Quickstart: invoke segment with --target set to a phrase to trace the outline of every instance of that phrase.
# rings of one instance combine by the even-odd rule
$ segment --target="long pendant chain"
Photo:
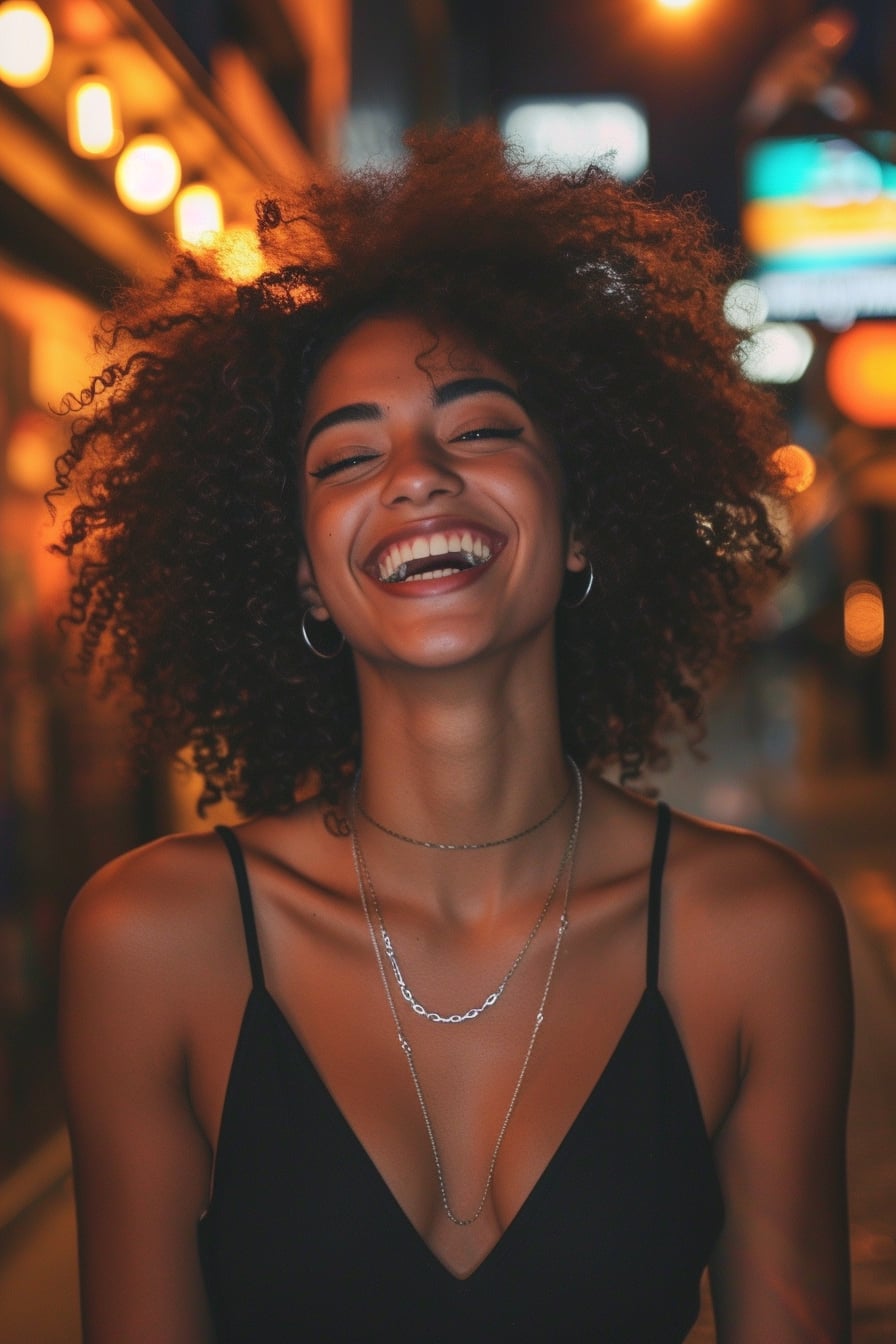
[[[563,856],[558,876],[567,868],[564,897],[555,944],[545,984],[522,1065],[492,1153],[484,1189],[475,1211],[467,1218],[458,1217],[450,1207],[442,1164],[429,1111],[414,1061],[411,1045],[403,1032],[368,905],[364,875],[355,826],[351,825],[353,857],[361,901],[382,982],[401,1048],[406,1058],[431,1148],[443,1207],[450,1221],[458,1227],[467,1227],[474,1223],[483,1212],[491,1187],[499,1153],[523,1083],[539,1031],[544,1020],[544,1012],[553,978],[563,937],[568,926],[568,909],[582,812],[583,792],[580,772],[574,764],[577,797],[575,818]]]
[[[400,967],[395,949],[386,928],[383,916],[354,822],[352,817],[352,834],[357,853],[358,864],[375,913],[386,958],[390,965],[401,996],[409,1005],[415,1014],[433,1023],[456,1025],[471,1021],[497,1003],[539,931],[553,902],[568,858],[572,835],[565,851],[546,900],[527,938],[497,988],[477,1007],[472,1007],[464,1012],[444,1015],[427,1008],[418,1001],[406,981]],[[352,791],[352,811],[359,811],[366,816],[358,801],[358,775]],[[581,790],[581,781],[576,763],[568,758],[577,788]],[[466,846],[434,846],[430,847],[460,849]],[[568,798],[568,790],[560,804]],[[531,831],[544,823],[540,821]]]

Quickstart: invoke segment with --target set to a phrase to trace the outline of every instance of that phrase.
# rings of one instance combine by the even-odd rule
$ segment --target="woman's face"
[[[306,548],[299,575],[303,596],[319,618],[329,613],[359,657],[425,666],[448,666],[550,630],[565,568],[581,570],[585,563],[564,530],[561,475],[553,444],[527,413],[509,373],[459,334],[435,332],[413,317],[385,316],[366,320],[350,333],[324,363],[309,392],[299,439],[304,461],[302,507]]]

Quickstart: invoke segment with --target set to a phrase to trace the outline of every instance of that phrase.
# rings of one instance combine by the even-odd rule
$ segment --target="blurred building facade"
[[[304,180],[333,161],[349,95],[349,4],[293,0],[283,5],[169,4],[159,8],[123,0],[49,0],[38,11],[37,32],[28,33],[37,6],[0,6],[0,1177],[8,1174],[60,1124],[61,1110],[54,1050],[55,988],[59,935],[66,907],[82,881],[105,860],[169,828],[179,813],[165,774],[140,778],[123,752],[130,707],[119,700],[101,700],[71,667],[74,646],[61,644],[56,622],[67,586],[66,565],[47,551],[55,533],[43,495],[54,485],[54,460],[64,450],[68,423],[58,412],[67,393],[77,397],[90,377],[91,334],[113,289],[131,277],[162,272],[172,235],[182,237],[183,189],[208,188],[220,211],[215,245],[235,276],[254,273],[260,263],[254,241],[254,203],[260,192],[283,179]],[[180,187],[159,204],[124,203],[115,171],[134,140],[151,135],[168,141],[179,166]],[[86,79],[108,89],[112,106],[111,141],[90,152],[89,129],[73,124],[72,97]],[[26,68],[42,17],[51,47],[42,67]]]
[[[686,85],[696,80],[694,63],[710,42],[728,55],[700,73],[706,98],[722,99],[729,137],[710,197],[722,217],[739,190],[739,164],[758,139],[815,136],[868,150],[867,133],[878,133],[884,219],[896,241],[895,105],[896,32],[888,3],[855,3],[819,77],[813,56],[824,56],[827,7],[800,0],[751,7],[718,3],[716,27],[688,49],[648,21],[649,0],[519,0],[325,0],[47,0],[39,7],[53,36],[50,63],[38,79],[0,77],[0,1174],[10,1170],[61,1121],[54,1051],[54,992],[59,932],[67,905],[81,881],[106,859],[167,829],[192,824],[188,802],[163,769],[141,781],[121,756],[129,706],[99,700],[78,677],[61,675],[72,650],[60,645],[55,625],[66,582],[65,566],[46,552],[52,533],[43,497],[65,442],[65,422],[56,413],[66,392],[78,393],[88,379],[89,334],[114,287],[130,277],[161,272],[171,236],[183,235],[184,192],[201,185],[219,202],[218,223],[188,243],[216,248],[236,279],[261,265],[252,231],[256,196],[283,180],[305,180],[336,165],[397,157],[404,129],[419,121],[491,115],[526,97],[627,95],[646,106],[658,190],[687,190],[686,162],[696,151],[676,112],[689,106],[708,154],[710,126]],[[769,761],[785,760],[815,774],[871,768],[891,780],[896,744],[896,643],[885,619],[896,611],[896,411],[885,390],[896,387],[896,311],[855,315],[855,325],[878,323],[883,344],[871,359],[885,409],[870,415],[865,401],[845,406],[828,373],[844,325],[810,312],[797,319],[811,337],[811,355],[797,378],[782,385],[794,440],[812,460],[812,479],[796,493],[789,523],[793,568],[790,580],[756,626],[756,655],[743,692],[745,726]],[[116,175],[123,156],[143,137],[163,138],[176,156],[178,181],[159,205],[125,204]],[[88,77],[108,86],[114,110],[111,139],[103,150],[89,152],[70,118],[74,89]],[[741,24],[739,65],[723,43]],[[765,318],[745,326],[745,341],[754,339]],[[859,602],[850,636],[849,591]]]

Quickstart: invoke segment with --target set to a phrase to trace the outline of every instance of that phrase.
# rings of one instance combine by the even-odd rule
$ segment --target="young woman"
[[[130,678],[144,740],[190,746],[208,804],[227,794],[249,819],[233,830],[167,838],[109,865],[78,896],[66,926],[61,1036],[74,1147],[87,1344],[397,1340],[681,1342],[697,1316],[699,1275],[709,1262],[719,1338],[727,1344],[838,1344],[849,1337],[843,1145],[850,1048],[849,979],[841,915],[830,889],[801,859],[757,836],[685,817],[601,776],[604,766],[628,785],[660,754],[664,726],[699,721],[701,683],[742,631],[757,581],[780,556],[765,502],[780,489],[768,461],[782,434],[766,396],[742,378],[721,303],[725,267],[698,218],[634,195],[597,169],[572,177],[525,173],[488,129],[415,137],[402,169],[345,178],[259,211],[267,274],[234,289],[199,258],[182,258],[162,293],[126,295],[108,332],[109,365],[81,404],[61,479],[79,492],[63,548],[82,560],[70,615],[83,631],[83,656]]]

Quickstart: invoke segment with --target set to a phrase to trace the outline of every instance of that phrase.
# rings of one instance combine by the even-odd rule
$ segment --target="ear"
[[[329,611],[323,603],[316,582],[310,560],[303,548],[300,555],[297,571],[297,585],[303,607],[310,610],[313,618],[318,621],[325,621],[329,619]]]
[[[588,558],[581,542],[577,539],[574,529],[571,529],[567,546],[566,569],[570,572],[580,573],[584,571],[588,564]]]

